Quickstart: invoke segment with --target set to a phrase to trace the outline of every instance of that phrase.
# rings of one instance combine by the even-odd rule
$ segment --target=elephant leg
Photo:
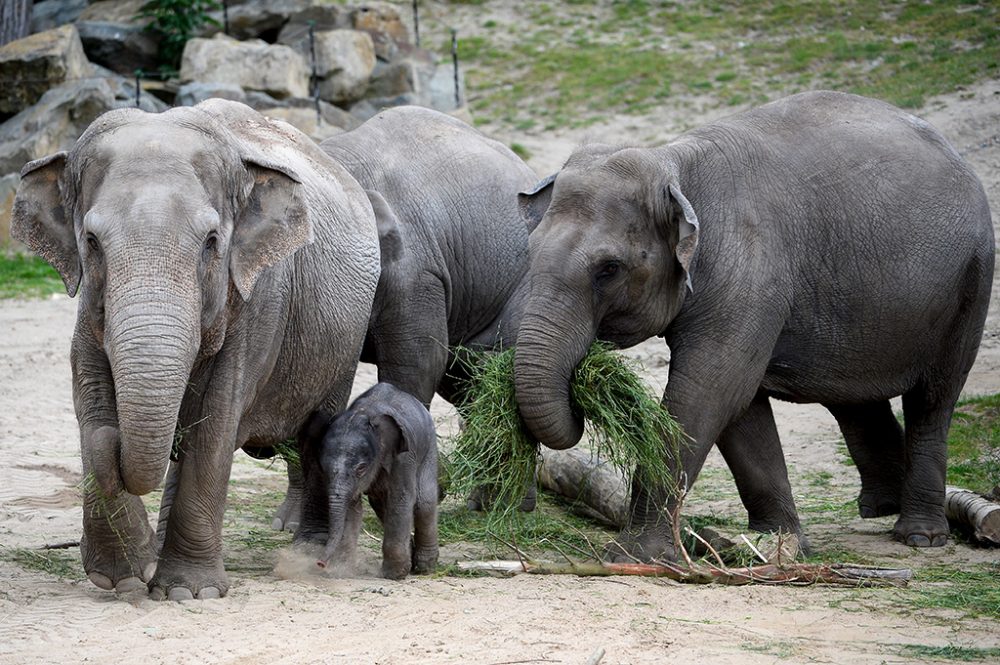
[[[382,553],[383,557],[381,572],[382,576],[389,579],[403,579],[410,572],[412,564],[411,550],[414,521],[416,490],[415,476],[411,474],[405,482],[399,482],[399,474],[393,474],[384,504]]]
[[[935,394],[924,385],[919,385],[903,395],[903,407],[905,423],[904,468],[899,517],[893,527],[893,537],[908,545],[917,547],[942,546],[947,542],[949,530],[944,508],[946,467],[947,463],[947,435],[958,389],[943,395]]]
[[[157,551],[161,550],[166,534],[167,526],[169,519],[170,509],[175,499],[180,476],[180,467],[177,462],[172,461],[169,467],[164,486],[158,518],[156,534],[156,539]]]
[[[800,549],[808,553],[808,543],[803,534],[792,494],[782,449],[769,398],[763,391],[759,391],[745,411],[728,425],[719,436],[717,445],[733,475],[743,504],[748,513],[749,528],[761,532],[784,531],[798,535]]]
[[[156,572],[149,584],[150,598],[178,600],[214,598],[227,595],[229,583],[223,564],[221,532],[234,447],[231,442],[235,434],[235,427],[221,427],[217,430],[199,429],[178,461],[176,489],[168,517]]]
[[[438,489],[437,484],[437,463],[425,463],[417,480],[413,522],[413,537],[411,570],[419,575],[434,572],[437,564],[439,551],[437,532]],[[436,459],[436,454],[432,453]]]
[[[118,478],[100,467],[105,466],[104,453],[111,452],[116,460],[118,453],[118,430],[110,425],[97,428],[85,427],[81,430],[84,477],[95,479],[85,484],[83,514],[83,534],[80,547],[83,566],[88,578],[101,589],[123,592],[143,588],[155,572],[157,551],[155,534],[149,525],[146,509],[140,498],[123,491],[119,485],[114,487]],[[113,472],[117,474],[116,463]]]
[[[685,345],[674,343],[668,383],[663,396],[663,405],[682,427],[686,435],[675,447],[665,441],[664,455],[677,477],[677,485],[682,490],[693,485],[712,446],[733,419],[750,405],[758,391],[765,372],[768,354],[758,352],[760,348],[768,348],[768,331],[761,328],[753,345],[742,341],[746,333],[741,329],[727,332],[719,328],[711,339],[702,337]],[[672,523],[674,515],[679,517],[678,492],[673,488],[633,482],[628,521],[616,540],[606,548],[606,556],[615,561],[645,561],[676,558]],[[771,333],[771,345],[781,328],[776,327]]]
[[[288,483],[285,499],[279,507],[276,512],[271,525],[273,530],[296,532],[302,520],[304,488],[304,481],[303,472],[300,464],[286,463]]]
[[[863,519],[899,514],[904,474],[904,432],[894,415],[888,400],[864,404],[850,405],[826,405],[837,421],[851,456],[859,472],[862,485],[858,500],[859,514]]]

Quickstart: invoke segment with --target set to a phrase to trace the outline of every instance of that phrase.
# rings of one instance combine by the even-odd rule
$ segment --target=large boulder
[[[0,47],[0,120],[10,117],[35,103],[50,89],[69,79],[76,79],[90,75],[91,69],[86,57],[76,28],[72,25],[66,25],[55,29],[35,34]]]
[[[193,81],[232,84],[247,90],[263,91],[277,98],[293,96],[302,97],[308,96],[309,69],[303,57],[290,47],[282,45],[270,45],[260,40],[240,42],[219,34],[211,39],[195,38],[188,41],[184,50],[180,73],[181,83]]]
[[[291,16],[306,9],[312,4],[311,0],[249,0],[242,3],[230,2],[227,10],[228,16],[229,35],[240,40],[259,38],[269,42],[274,42],[279,32]],[[200,36],[209,36],[224,30],[224,15],[222,11],[216,11],[209,14],[216,21],[218,25],[204,25],[200,32]]]
[[[360,4],[351,11],[350,18],[351,28],[367,32],[372,38],[374,43],[376,54],[381,60],[390,61],[395,57],[400,47],[404,45],[409,45],[409,36],[408,31],[397,10],[393,5],[385,2],[365,2]]]
[[[350,28],[350,16],[347,8],[330,4],[320,4],[311,6],[290,16],[278,35],[278,43],[294,46],[301,40],[307,40],[310,28],[316,32],[339,29]]]
[[[82,13],[76,23],[85,52],[90,61],[97,63],[119,73],[131,76],[137,70],[153,71],[157,67],[158,40],[153,34],[144,30],[151,20],[135,18],[145,0],[102,0],[89,6]]]
[[[33,3],[31,15],[31,32],[34,33],[46,31],[75,21],[88,6],[88,0],[44,0]]]
[[[340,29],[316,32],[315,39],[316,72],[318,79],[319,96],[323,99],[335,103],[343,104],[357,100],[364,96],[376,61],[373,41],[367,32]],[[296,50],[301,53],[309,54],[309,42],[307,36],[295,43]]]
[[[101,114],[110,109],[128,104],[122,101],[116,101],[114,91],[107,81],[102,78],[92,78],[60,84],[46,92],[36,104],[24,110],[0,125],[0,174],[19,172],[23,165],[27,162],[61,150],[68,150],[91,122]]]

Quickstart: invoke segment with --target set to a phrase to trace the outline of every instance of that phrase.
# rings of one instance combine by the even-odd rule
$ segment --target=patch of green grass
[[[52,294],[65,292],[64,284],[56,271],[46,262],[41,258],[19,254],[10,256],[0,253],[0,299],[21,298],[42,298]]]
[[[954,645],[940,646],[932,646],[916,644],[903,644],[898,646],[899,655],[911,659],[925,659],[960,661],[964,662],[977,661],[995,662],[1000,660],[1000,648],[987,648],[963,647]]]
[[[949,457],[947,479],[950,484],[985,493],[1000,483],[1000,394],[964,400],[960,402],[954,413],[948,439],[948,449]]]
[[[531,157],[531,153],[522,143],[514,142],[510,144],[510,149],[523,160],[527,161]]]
[[[957,570],[953,567],[943,566],[928,567],[915,571],[915,581],[909,588],[899,590],[905,601],[901,606],[917,610],[946,609],[961,613],[965,617],[985,617],[1000,620],[1000,586],[996,583],[1000,572],[1000,565],[995,563],[967,570]]]
[[[1,548],[0,553],[0,559],[11,562],[25,569],[45,573],[66,580],[80,580],[84,578],[83,571],[78,553],[71,553],[64,550],[41,550],[22,548]]]
[[[586,126],[602,115],[643,113],[683,90],[715,96],[719,105],[757,103],[805,89],[832,88],[879,98],[904,107],[919,107],[930,97],[1000,74],[1000,4],[942,0],[931,3],[804,0],[722,0],[708,4],[626,0],[610,3],[568,2],[530,3],[530,20],[517,25],[515,30],[460,38],[460,56],[464,64],[472,109],[494,122],[513,125],[527,117],[545,116],[552,121],[544,126]]]

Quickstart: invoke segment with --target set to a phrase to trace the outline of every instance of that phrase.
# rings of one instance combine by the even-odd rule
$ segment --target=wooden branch
[[[573,562],[563,563],[526,561],[495,561],[459,562],[459,570],[472,571],[499,572],[510,575],[521,573],[553,575],[566,574],[584,577],[595,576],[634,576],[665,577],[682,583],[735,585],[758,584],[778,584],[801,585],[822,584],[859,587],[905,586],[913,576],[910,569],[887,569],[837,564],[792,564],[780,565],[770,564],[740,568],[722,568],[698,566],[688,568],[667,562],[654,564],[632,563]]]
[[[960,488],[949,486],[946,487],[945,508],[948,520],[970,529],[977,540],[1000,546],[1000,504],[991,501],[974,492]]]

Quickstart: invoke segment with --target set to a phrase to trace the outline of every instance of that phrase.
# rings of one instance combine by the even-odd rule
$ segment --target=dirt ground
[[[123,656],[141,663],[542,663],[584,663],[604,649],[603,663],[911,662],[917,658],[910,646],[998,648],[1000,631],[994,621],[947,610],[913,610],[908,599],[934,583],[916,581],[910,591],[750,586],[738,588],[684,586],[654,579],[517,576],[509,579],[446,576],[390,582],[363,571],[340,580],[304,572],[308,567],[269,536],[269,514],[284,487],[280,465],[267,465],[236,454],[226,524],[230,594],[219,600],[156,603],[139,593],[117,596],[93,586],[80,571],[78,547],[62,551],[71,568],[60,577],[12,562],[11,551],[80,539],[81,521],[79,442],[71,400],[69,347],[76,303],[62,295],[41,302],[0,301],[0,533],[0,595],[0,663],[112,663]],[[847,504],[858,492],[857,473],[844,462],[842,441],[831,416],[818,407],[777,404],[775,410],[805,528],[816,550],[853,550],[885,566],[921,568],[937,563],[958,566],[1000,561],[998,552],[954,544],[934,550],[912,550],[889,540],[892,519],[829,518],[809,511],[819,501]],[[996,221],[1000,216],[1000,83],[996,79],[933,101],[920,114],[944,132],[977,170],[989,194]],[[532,165],[542,176],[558,168],[574,145],[586,138],[649,144],[667,139],[693,120],[664,114],[619,118],[581,133],[497,138],[519,141],[533,153]],[[731,480],[719,456],[714,453],[688,501],[687,513],[745,519]],[[1000,392],[1000,290],[997,286],[979,358],[966,387],[967,395]],[[651,341],[629,351],[643,361],[650,383],[660,390],[666,382],[668,352],[661,341]],[[454,413],[438,399],[433,410],[442,437],[456,429]],[[359,391],[374,381],[373,367],[362,366],[355,386]],[[377,570],[377,553],[365,547],[364,571]],[[465,555],[459,548],[444,548],[442,564]]]

